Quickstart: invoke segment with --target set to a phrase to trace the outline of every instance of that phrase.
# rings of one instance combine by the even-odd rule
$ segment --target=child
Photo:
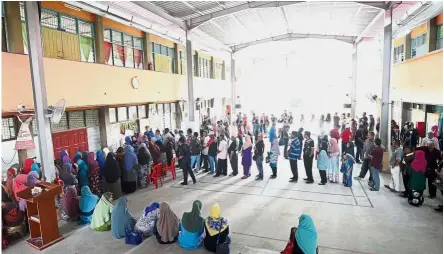
[[[355,162],[353,157],[351,154],[344,152],[341,159],[342,163],[341,169],[341,173],[343,173],[343,185],[346,187],[351,187],[352,185],[352,175],[353,167]]]
[[[376,140],[375,138],[375,148],[371,154],[369,155],[369,159],[371,159],[370,166],[371,174],[372,172],[373,183],[372,187],[369,189],[372,191],[379,191],[380,185],[379,171],[381,170],[382,166],[383,153],[383,149],[381,147],[381,139],[377,138]]]

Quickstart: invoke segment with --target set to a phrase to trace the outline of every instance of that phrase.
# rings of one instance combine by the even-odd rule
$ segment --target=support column
[[[174,59],[175,63],[174,61],[175,66],[174,73],[177,74],[181,74],[180,71],[180,63],[179,54],[180,56],[179,48],[177,43],[174,43],[174,47],[175,57]]]
[[[108,147],[107,140],[107,128],[110,124],[109,115],[109,108],[108,106],[104,106],[99,109],[99,121],[100,139],[101,147],[102,149],[106,147]]]
[[[152,64],[148,64],[151,63],[152,63],[151,54],[152,49],[151,48],[151,42],[149,38],[149,34],[148,33],[144,33],[143,48],[143,65],[145,70],[152,70]]]
[[[193,123],[195,119],[194,114],[195,116],[195,109],[194,111],[195,106],[194,99],[193,75],[192,60],[193,55],[192,54],[192,45],[190,39],[191,31],[187,29],[186,34],[186,47],[187,67],[187,71],[188,91],[188,95],[189,115],[189,119],[188,119],[190,123]],[[194,64],[198,64],[197,62]]]
[[[38,3],[35,1],[31,2],[25,2],[25,13],[29,54],[29,59],[34,103],[38,129],[39,145],[39,150],[41,158],[42,169],[45,181],[50,182],[55,178],[54,156],[51,132],[49,119],[45,116],[47,112],[47,97],[43,61],[43,51],[41,33],[41,29],[39,19]]]
[[[235,121],[236,117],[236,107],[237,99],[235,87],[236,85],[235,64],[235,62],[234,53],[231,53],[231,74],[230,72],[231,78],[231,95],[232,99],[231,116],[232,121]]]
[[[390,121],[389,117],[390,107],[390,94],[391,71],[392,43],[392,8],[385,11],[384,39],[383,52],[383,64],[382,87],[382,101],[381,112],[380,133],[380,137],[382,141],[382,145],[387,148],[389,148],[390,132]]]
[[[97,15],[96,16],[96,20],[94,24],[95,43],[96,61],[96,62],[101,64],[105,64],[105,60],[104,41],[104,31],[103,20],[101,16]]]
[[[350,96],[351,100],[351,117],[352,119],[355,118],[356,114],[356,100],[357,80],[357,44],[353,44],[352,59],[352,77],[351,92]]]
[[[24,49],[22,33],[22,27],[19,1],[5,1],[4,4],[6,20],[7,28],[8,42],[9,52],[14,53],[20,54],[24,54]]]

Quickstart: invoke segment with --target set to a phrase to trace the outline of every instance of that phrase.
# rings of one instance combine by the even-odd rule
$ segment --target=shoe
[[[223,176],[227,176],[227,174],[223,174]]]
[[[255,180],[263,180],[263,177],[256,177]]]
[[[245,176],[241,177],[241,179],[247,179],[248,177],[249,176]]]
[[[433,199],[437,197],[435,196],[429,195],[428,197],[429,199]]]
[[[269,177],[271,178],[269,179],[276,179],[278,177],[273,175]]]
[[[189,184],[187,183],[182,182],[181,185],[184,186]]]
[[[313,184],[314,182],[314,180],[309,180],[311,181],[306,181],[306,184]]]
[[[289,179],[292,180],[296,178],[292,177]]]
[[[372,191],[380,191],[374,188],[369,188],[371,192]]]
[[[354,177],[355,180],[362,180],[363,178],[359,176]]]
[[[310,180],[307,178],[303,178],[304,181]]]
[[[295,183],[297,183],[297,180],[296,179],[292,179],[288,182]]]
[[[393,190],[388,186],[390,185],[384,185],[384,187],[390,190]]]
[[[326,185],[326,183],[321,182],[319,183],[317,184],[319,185]]]
[[[217,174],[213,176],[213,177],[217,178],[215,177],[221,177],[219,176],[221,175]]]
[[[373,187],[374,183],[370,181],[368,182],[368,186]]]
[[[209,171],[210,170],[205,170],[207,169],[203,170],[204,173],[208,173]]]
[[[443,206],[442,205],[438,205],[438,207],[434,209],[435,211],[439,212],[443,212]]]
[[[198,181],[194,181],[193,184],[196,184],[197,182]]]

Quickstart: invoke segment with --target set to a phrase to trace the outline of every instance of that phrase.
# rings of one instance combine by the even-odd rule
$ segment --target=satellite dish
[[[50,118],[50,121],[55,124],[59,123],[61,118],[63,115],[65,111],[66,105],[66,103],[64,99],[59,99],[61,100],[57,101],[55,105],[53,107],[52,105],[48,107],[46,117]]]

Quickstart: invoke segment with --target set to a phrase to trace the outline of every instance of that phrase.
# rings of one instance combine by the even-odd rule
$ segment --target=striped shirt
[[[289,159],[292,160],[298,160],[298,157],[299,159],[301,153],[301,149],[300,142],[298,138],[296,138],[291,141],[290,147],[288,151],[289,155]]]

